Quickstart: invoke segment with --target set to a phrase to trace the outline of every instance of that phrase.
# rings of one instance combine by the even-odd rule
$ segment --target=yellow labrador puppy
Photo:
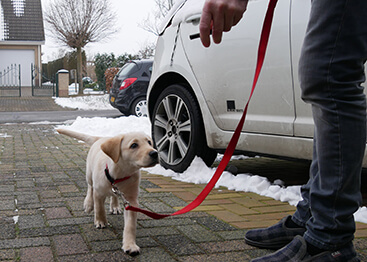
[[[56,129],[60,133],[83,141],[92,146],[87,155],[86,168],[86,178],[88,185],[87,195],[84,202],[84,210],[89,213],[94,209],[94,223],[97,228],[104,228],[107,224],[107,220],[104,205],[106,197],[111,196],[110,209],[111,214],[117,214],[121,213],[118,199],[111,189],[114,184],[124,195],[126,199],[133,206],[138,207],[138,198],[140,179],[140,167],[152,167],[158,163],[158,153],[152,146],[151,138],[143,133],[136,132],[124,134],[109,138],[104,138],[92,136],[64,129]],[[124,227],[122,248],[124,252],[133,256],[139,254],[140,249],[136,244],[137,213],[130,211],[124,211]]]

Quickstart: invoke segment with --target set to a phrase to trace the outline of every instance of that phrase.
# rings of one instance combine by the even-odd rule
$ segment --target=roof
[[[42,11],[41,0],[0,0],[0,41],[45,41],[45,40]]]

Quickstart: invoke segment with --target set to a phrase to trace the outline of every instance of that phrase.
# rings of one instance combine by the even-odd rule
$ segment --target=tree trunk
[[[79,86],[79,94],[83,94],[83,89],[82,72],[82,49],[81,47],[77,47],[77,78]]]

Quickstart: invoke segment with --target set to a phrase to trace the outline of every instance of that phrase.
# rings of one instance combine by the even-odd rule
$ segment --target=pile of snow
[[[55,103],[65,108],[65,107],[70,108],[84,110],[109,110],[114,109],[111,105],[109,101],[109,95],[107,94],[105,95],[100,95],[80,96],[68,98],[54,98]]]
[[[282,186],[282,181],[277,181],[276,183],[272,183],[266,178],[255,175],[247,174],[238,174],[234,176],[230,173],[225,171],[217,183],[216,187],[222,186],[235,191],[253,192],[265,196],[288,203],[295,206],[301,199],[300,186],[290,186],[286,187]],[[57,128],[63,128],[96,136],[114,136],[123,133],[135,131],[140,131],[150,135],[151,131],[151,125],[149,120],[145,117],[140,118],[133,116],[123,116],[115,119],[100,117],[88,118],[78,117],[73,123],[67,122],[62,125],[58,125]],[[154,167],[145,169],[148,173],[170,177],[175,180],[189,183],[202,184],[208,183],[215,171],[215,168],[208,168],[200,158],[195,158],[190,167],[183,173],[176,173],[171,170],[165,170],[162,166],[158,165]],[[101,97],[91,96],[86,97],[68,98],[62,98],[62,104],[74,108],[88,108],[92,105],[99,109],[104,106],[105,102]],[[367,223],[367,208],[362,206],[355,214],[356,221]],[[234,159],[248,158],[241,156],[234,156]],[[84,100],[86,104],[82,105]]]
[[[57,128],[62,128],[67,129],[94,136],[108,137],[117,136],[115,135],[131,132],[143,132],[150,136],[151,132],[151,126],[150,122],[147,117],[124,116],[122,117],[116,118],[96,117],[92,118],[78,117],[71,125],[67,124],[62,125],[58,125]]]

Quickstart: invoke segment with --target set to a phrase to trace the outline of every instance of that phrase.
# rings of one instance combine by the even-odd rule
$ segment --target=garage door
[[[21,85],[24,86],[31,86],[31,64],[35,64],[35,51],[33,50],[0,50],[0,71],[2,71],[12,64],[20,64],[21,66]]]

